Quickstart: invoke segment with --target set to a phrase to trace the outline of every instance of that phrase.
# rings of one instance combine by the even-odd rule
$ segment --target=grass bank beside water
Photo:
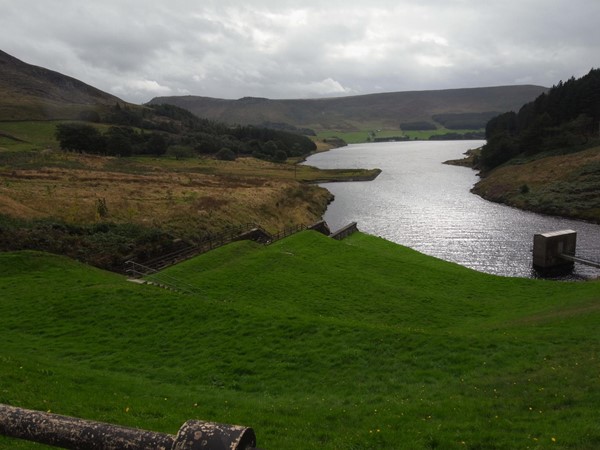
[[[585,220],[600,223],[600,151],[600,145],[568,154],[556,154],[538,155],[534,158],[524,158],[512,160],[509,164],[494,169],[475,185],[472,191],[486,199],[537,212]]]
[[[199,295],[185,295],[127,282],[123,277],[86,266],[62,257],[34,252],[0,253],[0,403],[172,433],[187,419],[194,418],[253,426],[257,433],[259,447],[267,449],[515,449],[594,449],[600,446],[597,406],[600,402],[600,333],[600,282],[570,283],[490,276],[430,257],[381,239],[359,233],[339,242],[308,230],[266,247],[247,241],[231,244],[168,269],[166,273],[196,287]],[[42,448],[33,444],[0,438],[0,448]]]

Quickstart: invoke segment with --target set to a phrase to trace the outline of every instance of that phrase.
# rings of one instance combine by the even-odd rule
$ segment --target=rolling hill
[[[518,110],[521,106],[547,90],[545,87],[529,85],[385,93],[333,98],[276,100],[264,98],[246,97],[236,100],[230,100],[193,96],[158,97],[151,100],[150,104],[169,103],[189,110],[198,116],[221,121],[232,124],[244,124],[259,125],[267,123],[282,123],[319,130],[346,130],[379,128],[398,129],[401,123],[428,122],[433,125],[440,125],[433,116],[446,115],[455,115],[459,117],[468,113],[496,113],[509,110]],[[487,118],[481,122],[485,125]]]
[[[123,104],[127,103],[117,97],[86,84],[74,78],[40,67],[28,64],[0,50],[0,121],[13,120],[33,120],[74,119],[84,117],[92,112],[101,112],[118,103]]]
[[[308,230],[265,247],[250,241],[236,242],[167,269],[163,273],[194,287],[199,293],[190,295],[126,281],[124,276],[105,272],[63,257],[35,252],[0,252],[0,381],[0,403],[173,434],[184,421],[192,418],[254,427],[261,449],[425,450],[430,449],[599,449],[600,440],[598,421],[600,352],[598,288],[600,282],[570,283],[500,277],[483,274],[412,251],[374,236],[357,233],[340,242]],[[40,449],[36,444],[0,437],[0,449]]]
[[[397,129],[402,125],[425,123],[435,127],[456,128],[448,125],[453,119],[478,121],[482,125],[463,128],[482,128],[490,117],[504,111],[516,110],[542,93],[548,91],[545,87],[529,85],[383,93],[333,98],[272,100],[264,98],[248,97],[232,100],[193,96],[158,97],[151,100],[149,104],[170,104],[184,108],[201,117],[231,124],[264,125],[278,129],[283,124],[319,130]],[[101,114],[118,103],[125,105],[124,101],[115,96],[66,75],[24,62],[0,50],[0,121],[19,120],[43,120],[88,118],[95,113]]]

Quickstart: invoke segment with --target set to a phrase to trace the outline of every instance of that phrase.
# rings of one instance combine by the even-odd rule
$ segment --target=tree
[[[273,157],[273,161],[278,162],[285,162],[287,158],[287,155],[285,151],[283,150],[278,149]]]
[[[146,147],[146,152],[144,153],[160,156],[166,153],[168,145],[166,140],[161,134],[157,133],[153,133],[148,140]]]
[[[131,156],[133,153],[133,135],[135,134],[133,130],[129,128],[116,127],[112,127],[105,133],[106,141],[106,151],[108,155],[123,156]]]
[[[236,158],[236,154],[231,149],[224,147],[223,147],[216,153],[215,157],[219,160],[230,161],[234,161]]]
[[[489,121],[486,125],[485,131],[486,139],[491,140],[496,134],[503,135],[507,134],[513,136],[517,131],[517,115],[513,112],[506,112],[508,113],[501,114],[489,120]]]
[[[270,157],[274,157],[276,153],[279,149],[277,145],[274,141],[271,140],[267,142],[262,146],[262,152]]]
[[[84,152],[100,154],[104,153],[106,149],[106,141],[98,129],[88,124],[74,123],[64,123],[56,126],[55,136],[59,142],[61,149],[69,151],[75,151],[80,153]]]
[[[518,143],[507,131],[494,134],[494,138],[489,140],[483,147],[481,152],[480,161],[482,169],[487,170],[491,169],[500,165],[517,155],[519,152],[519,147]]]
[[[521,154],[528,156],[559,148],[564,150],[582,145],[589,145],[600,120],[600,69],[592,69],[588,74],[578,80],[572,77],[565,82],[561,81],[547,92],[540,95],[533,101],[523,106],[516,115],[512,112],[502,114],[490,120],[486,126],[486,136],[487,142],[482,151],[481,158],[482,169],[488,170],[506,162],[510,159]]]

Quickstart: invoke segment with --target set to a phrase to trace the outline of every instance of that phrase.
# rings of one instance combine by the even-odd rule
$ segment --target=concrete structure
[[[577,235],[576,231],[570,230],[562,230],[551,232],[534,235],[533,258],[533,266],[537,269],[549,269],[559,267],[566,267],[573,266],[573,261],[563,257],[563,255],[570,256],[574,256],[576,249],[576,239]]]
[[[331,234],[330,237],[336,240],[342,240],[347,237],[354,233],[359,231],[356,222],[351,222],[351,223],[340,229]]]

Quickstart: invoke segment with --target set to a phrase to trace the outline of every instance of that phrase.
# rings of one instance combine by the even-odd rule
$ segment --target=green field
[[[322,131],[317,133],[317,139],[322,140],[324,139],[337,137],[349,144],[364,143],[369,142],[369,138],[372,132],[377,138],[386,138],[406,135],[412,140],[428,140],[431,136],[438,135],[442,135],[448,133],[458,133],[462,134],[473,131],[475,130],[453,130],[444,128],[440,128],[435,130],[411,131],[403,131],[398,129],[394,130],[385,129],[375,130],[340,131],[334,130],[330,130]]]
[[[17,121],[13,122],[0,122],[0,150],[20,151],[27,150],[42,150],[46,148],[58,148],[58,143],[54,136],[56,126],[61,121]]]
[[[172,433],[187,419],[195,418],[254,427],[259,447],[267,449],[500,449],[529,448],[594,449],[600,447],[598,412],[600,401],[600,302],[600,282],[570,283],[499,277],[483,274],[426,256],[384,240],[358,233],[340,243],[314,232],[304,232],[266,247],[247,241],[234,243],[171,268],[164,272],[197,288],[198,295],[186,295],[127,282],[125,278],[57,256],[33,252],[0,253],[0,403]],[[1,438],[0,448],[41,448],[33,444]]]

